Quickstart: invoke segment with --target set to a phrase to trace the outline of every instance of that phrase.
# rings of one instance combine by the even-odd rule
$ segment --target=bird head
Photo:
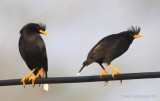
[[[132,26],[126,31],[129,32],[130,36],[134,39],[137,38],[139,38],[144,37],[140,34],[138,33],[142,30],[141,29],[140,27],[134,27]]]
[[[21,29],[20,34],[24,32],[23,31],[27,30],[28,31],[34,32],[40,34],[49,35],[47,34],[49,33],[45,32],[46,28],[46,25],[41,23],[30,23],[26,25]]]

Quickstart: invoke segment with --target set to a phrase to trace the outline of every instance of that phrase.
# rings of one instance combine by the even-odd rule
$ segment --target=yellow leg
[[[101,63],[99,63],[99,64],[103,70],[104,71],[100,74],[100,78],[102,78],[104,76],[108,75],[108,71],[105,69]],[[105,85],[107,85],[108,81],[105,81]]]
[[[34,88],[35,82],[35,81],[40,75],[43,70],[43,68],[41,68],[36,76],[33,77],[28,80],[32,80],[32,85]]]
[[[100,73],[100,78],[101,78],[106,75],[108,75],[108,72],[104,69],[102,73]]]
[[[99,64],[103,70],[104,71],[100,74],[100,78],[101,78],[105,75],[108,75],[108,73],[105,68],[104,68],[102,64],[99,63]]]
[[[28,79],[29,81],[29,79],[35,70],[35,67],[30,73],[21,79],[21,82],[23,83],[24,89],[25,87],[25,83]]]
[[[108,75],[108,72],[104,69],[102,73],[100,74],[100,78],[101,78],[106,75]],[[106,80],[104,86],[108,84],[108,80],[107,82]]]
[[[116,71],[113,73],[112,72],[112,77],[115,78],[115,75],[120,75],[121,73],[118,69],[111,64],[108,66],[110,67],[114,70]]]
[[[108,75],[108,72],[104,69],[102,73],[100,74],[100,78],[102,78],[104,76]],[[104,85],[105,87],[108,83],[108,80],[107,82],[106,80]]]

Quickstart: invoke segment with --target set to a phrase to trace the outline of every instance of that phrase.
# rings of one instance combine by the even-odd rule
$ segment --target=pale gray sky
[[[0,40],[0,45],[1,49],[0,56],[0,79],[12,79],[21,78],[30,72],[19,53],[18,47],[19,33],[20,29],[26,24],[30,22],[39,22],[46,23],[49,36],[42,36],[46,45],[49,63],[49,70],[48,74],[50,77],[65,76],[75,76],[81,67],[83,62],[86,58],[89,51],[100,39],[108,35],[120,32],[125,30],[132,25],[137,26],[141,26],[142,30],[141,33],[144,37],[140,39],[135,39],[128,51],[123,55],[112,62],[122,73],[160,71],[160,48],[159,41],[160,33],[159,35],[160,19],[160,0],[26,0],[28,1],[20,0],[0,0],[0,29],[1,33]],[[107,86],[103,86],[104,82],[81,83],[77,84],[50,84],[49,92],[45,93],[42,90],[38,85],[34,89],[28,84],[25,89],[21,86],[0,87],[0,101],[26,101],[30,100],[35,101],[99,101],[160,101],[160,79],[147,79],[145,80],[133,80],[123,81],[121,86],[119,81],[109,82]],[[102,71],[98,64],[94,63],[84,70],[80,75],[96,75],[101,73]],[[113,71],[104,64],[110,75]]]

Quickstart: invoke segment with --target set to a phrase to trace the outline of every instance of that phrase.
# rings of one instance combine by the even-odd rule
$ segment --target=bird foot
[[[100,75],[101,80],[103,77],[104,76],[108,75],[108,72],[104,70]]]
[[[104,76],[108,75],[108,73],[105,69],[100,75],[101,80],[103,77]],[[104,87],[105,86],[106,86],[108,82],[109,81],[105,81]]]
[[[106,80],[104,85],[105,87],[108,83],[108,80],[107,82]]]
[[[33,77],[29,79],[29,81],[32,80],[32,85],[34,88],[35,84],[35,81],[40,75],[43,70],[43,68],[41,68],[36,76],[33,76]]]
[[[114,72],[112,75],[112,76],[115,80],[115,75],[119,75],[122,74],[118,71],[119,72]],[[122,84],[122,80],[120,80],[120,86]]]
[[[121,74],[120,71],[115,71],[117,72],[112,73],[112,77],[115,79],[116,74],[117,75],[120,75]]]
[[[122,84],[122,80],[120,80],[120,86]]]
[[[32,85],[34,88],[35,84],[35,80],[40,76],[38,75],[35,76],[29,79],[30,82],[32,79]]]
[[[34,68],[29,74],[21,79],[21,82],[23,85],[25,89],[25,85],[26,83],[25,82],[30,79],[30,78],[32,74],[35,70]]]
[[[26,84],[25,82],[30,79],[30,75],[28,75],[26,76],[21,79],[21,84],[22,82],[24,89]]]

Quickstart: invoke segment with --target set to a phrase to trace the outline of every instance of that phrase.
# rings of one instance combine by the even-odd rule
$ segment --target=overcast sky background
[[[108,35],[124,31],[132,25],[135,26],[141,26],[141,33],[144,37],[143,38],[135,39],[128,51],[123,55],[112,62],[122,73],[145,72],[156,71],[160,71],[160,31],[160,0],[26,0],[28,1],[20,0],[0,0],[0,32],[1,30],[0,39],[0,79],[12,79],[21,78],[30,72],[19,53],[18,46],[19,36],[20,38],[19,30],[26,24],[32,22],[38,23],[39,22],[45,23],[47,26],[46,30],[49,34],[49,36],[42,36],[46,44],[49,66],[48,77],[75,76],[81,67],[83,62],[86,58],[89,51],[100,39]],[[27,85],[25,89],[21,86],[16,86],[0,87],[0,101],[76,101],[147,101],[160,101],[160,79],[147,79],[143,80],[124,80],[121,86],[119,81],[110,81],[107,86],[103,86],[105,82],[100,82],[69,84],[49,84],[50,88],[48,92],[43,92],[41,88],[37,86],[33,89],[31,85]],[[95,63],[91,64],[80,75],[99,75],[102,71],[99,65]],[[114,71],[104,64],[104,65],[110,74]]]

